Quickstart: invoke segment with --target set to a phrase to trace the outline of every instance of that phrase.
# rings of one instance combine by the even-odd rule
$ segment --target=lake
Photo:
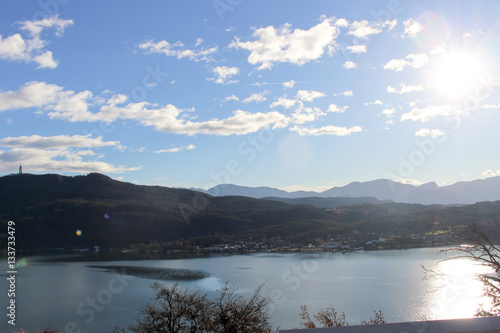
[[[264,283],[262,295],[273,299],[274,303],[270,309],[273,324],[281,329],[299,327],[300,305],[307,304],[312,315],[322,308],[332,306],[340,312],[345,312],[348,323],[354,324],[373,316],[373,310],[381,310],[388,322],[412,321],[426,319],[447,319],[473,316],[478,305],[486,301],[480,297],[482,291],[481,286],[471,275],[482,270],[467,260],[450,261],[440,264],[440,269],[449,276],[442,279],[424,279],[424,271],[422,267],[435,268],[436,262],[443,257],[435,255],[439,249],[433,248],[365,252],[308,254],[304,253],[277,254],[268,253],[183,259],[170,259],[103,261],[45,260],[50,258],[28,258],[20,262],[16,284],[16,327],[8,325],[5,315],[0,325],[2,333],[23,329],[30,333],[52,326],[63,332],[110,332],[116,324],[124,327],[135,319],[141,306],[150,301],[154,294],[150,287],[155,277],[164,277],[156,274],[163,268],[169,268],[166,278],[180,279],[180,287],[196,286],[212,297],[216,297],[218,289],[226,282],[238,286],[238,293],[246,297],[251,295],[258,286]],[[6,296],[9,286],[4,273],[0,283],[0,292]],[[149,267],[153,275],[141,275],[136,267]],[[197,270],[190,280],[186,280],[185,270]],[[8,305],[7,297],[1,297],[1,305],[4,310]],[[164,281],[168,285],[173,285],[175,281]],[[94,266],[106,266],[105,270]],[[119,266],[114,271],[111,266]]]

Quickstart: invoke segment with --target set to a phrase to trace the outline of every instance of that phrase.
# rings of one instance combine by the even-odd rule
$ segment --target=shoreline
[[[177,250],[150,252],[148,253],[137,250],[124,250],[104,251],[96,253],[94,252],[87,252],[79,253],[75,251],[51,251],[29,252],[19,253],[19,257],[41,262],[48,262],[71,261],[75,262],[96,261],[113,261],[136,260],[167,260],[199,258],[218,257],[238,255],[260,254],[291,254],[295,253],[314,254],[323,254],[327,253],[338,254],[343,254],[371,252],[386,251],[399,251],[423,248],[444,248],[451,245],[450,243],[441,243],[437,244],[432,244],[424,246],[416,246],[400,248],[391,248],[387,247],[374,249],[363,249],[357,248],[346,250],[328,250],[320,248],[296,248],[284,250],[282,249],[274,249],[246,251],[228,251],[224,252],[205,251]]]

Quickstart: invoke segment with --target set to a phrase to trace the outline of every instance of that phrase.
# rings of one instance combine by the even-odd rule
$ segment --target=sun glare
[[[475,87],[482,73],[483,67],[480,60],[476,57],[472,55],[463,53],[450,53],[443,56],[437,64],[434,74],[434,82],[439,92],[452,97],[464,97],[468,94],[473,93]]]
[[[490,269],[478,265],[468,259],[452,260],[441,262],[438,266],[439,271],[443,272],[442,280],[438,280],[434,281],[437,288],[432,294],[434,306],[432,313],[437,318],[445,318],[449,319],[456,318],[464,318],[473,317],[481,304],[489,305],[490,300],[483,296],[483,286],[476,276],[483,273],[488,273]]]

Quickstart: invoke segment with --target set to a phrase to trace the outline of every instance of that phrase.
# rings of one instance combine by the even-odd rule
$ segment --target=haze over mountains
[[[492,178],[470,181],[462,181],[451,185],[439,187],[435,182],[428,183],[417,186],[395,182],[388,179],[382,179],[364,182],[353,182],[347,185],[338,187],[334,187],[323,192],[301,191],[290,192],[270,187],[248,187],[229,184],[221,184],[209,189],[205,192],[214,196],[224,196],[235,195],[256,198],[263,198],[272,197],[292,199],[310,197],[328,198],[345,197],[357,198],[366,197],[371,197],[381,200],[390,200],[396,202],[422,204],[471,204],[482,201],[491,201],[500,200],[500,177],[490,177]]]

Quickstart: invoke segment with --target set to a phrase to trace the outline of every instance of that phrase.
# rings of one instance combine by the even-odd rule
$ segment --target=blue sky
[[[0,2],[0,175],[16,172],[20,162],[27,173],[85,174],[96,171],[124,181],[168,186],[208,188],[222,182],[250,186],[270,186],[288,190],[323,190],[351,182],[387,178],[414,185],[434,181],[440,185],[500,175],[500,155],[498,151],[500,115],[500,4],[495,1],[265,1],[231,0],[199,1],[98,1],[40,0]]]

